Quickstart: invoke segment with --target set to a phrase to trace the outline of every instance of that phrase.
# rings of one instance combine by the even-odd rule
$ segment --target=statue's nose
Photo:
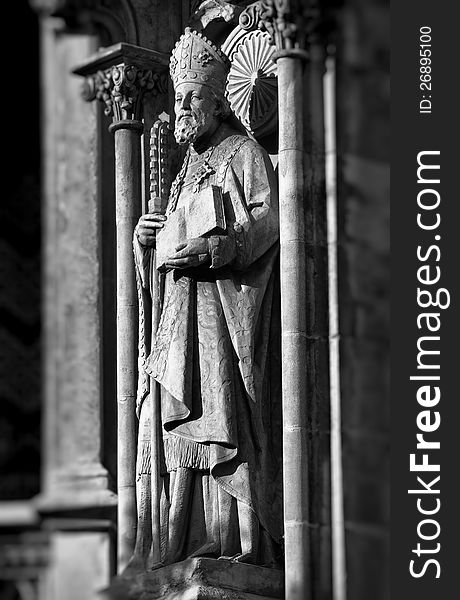
[[[190,102],[191,98],[189,94],[187,94],[182,98],[181,105],[181,109],[189,109],[191,104]]]

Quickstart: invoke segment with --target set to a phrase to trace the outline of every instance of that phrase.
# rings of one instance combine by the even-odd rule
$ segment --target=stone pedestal
[[[284,599],[284,575],[282,571],[257,566],[207,558],[196,558],[187,560],[152,571],[131,573],[126,572],[115,580],[110,588],[103,596],[108,600],[250,600]]]

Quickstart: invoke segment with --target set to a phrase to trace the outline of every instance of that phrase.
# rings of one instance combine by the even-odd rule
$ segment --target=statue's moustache
[[[194,118],[194,114],[193,116],[192,112],[184,111],[179,114],[178,120],[180,121],[181,119],[188,118]]]

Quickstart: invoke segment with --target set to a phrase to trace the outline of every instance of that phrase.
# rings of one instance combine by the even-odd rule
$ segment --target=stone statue
[[[175,93],[175,139],[188,147],[183,164],[171,188],[166,214],[150,213],[141,217],[135,231],[134,246],[139,284],[145,296],[152,272],[150,262],[157,233],[157,268],[161,273],[161,314],[158,329],[140,361],[141,380],[146,374],[160,386],[161,438],[160,477],[161,513],[160,539],[153,539],[149,519],[151,396],[142,384],[138,394],[139,434],[137,470],[138,534],[135,555],[142,556],[145,566],[152,569],[151,546],[160,543],[161,566],[193,557],[202,556],[273,566],[281,564],[282,518],[281,477],[281,405],[279,361],[278,215],[277,181],[268,155],[256,141],[232,127],[225,89],[229,63],[224,53],[200,33],[187,29],[174,49],[171,60],[171,72]],[[141,319],[147,319],[148,304],[141,304]]]

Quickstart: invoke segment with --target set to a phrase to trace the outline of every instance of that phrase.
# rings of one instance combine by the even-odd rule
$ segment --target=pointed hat
[[[230,66],[230,62],[224,53],[203,35],[187,27],[184,33],[176,44],[171,56],[170,65],[170,72],[174,87],[184,82],[194,82],[207,85],[223,95],[225,91],[227,77]]]

